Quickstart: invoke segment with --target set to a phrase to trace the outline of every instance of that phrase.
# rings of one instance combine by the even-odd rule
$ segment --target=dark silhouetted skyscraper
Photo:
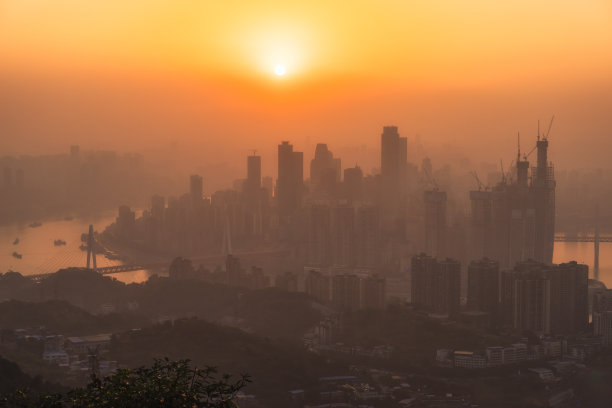
[[[480,260],[471,262],[468,267],[468,292],[467,305],[469,309],[486,312],[490,314],[492,318],[497,318],[499,310],[499,266],[498,262],[485,258]]]
[[[445,314],[450,316],[455,315],[459,312],[460,304],[460,290],[461,288],[460,263],[454,260],[448,259],[439,262],[434,258],[424,254],[420,254],[412,258],[411,268],[412,280],[412,303],[422,306],[434,313]]]
[[[367,267],[372,268],[380,266],[381,260],[381,235],[380,214],[379,207],[372,205],[363,205],[357,208],[355,219],[355,247],[356,265],[362,267]]]
[[[588,324],[588,266],[573,262],[557,265],[551,265],[531,260],[524,262],[518,263],[513,270],[504,271],[502,275],[502,308],[505,322],[518,330],[531,330],[537,333],[564,334],[576,334],[584,331]]]
[[[329,151],[327,145],[319,142],[316,147],[314,157],[311,161],[310,168],[310,180],[314,191],[326,194],[329,196],[333,196],[335,194],[337,185],[340,181],[341,173],[341,158],[334,158],[333,153]]]
[[[190,195],[193,203],[197,206],[202,201],[203,197],[203,180],[201,176],[197,175],[190,175]]]
[[[328,266],[331,262],[332,257],[330,210],[329,206],[322,204],[314,204],[309,208],[308,223],[308,264],[312,266]]]
[[[331,232],[332,264],[340,266],[350,266],[355,264],[355,211],[352,205],[338,205],[332,208],[332,228]]]
[[[407,140],[405,137],[400,137],[397,126],[384,126],[381,138],[381,157],[382,207],[391,212],[390,217],[396,217],[401,207],[406,188]]]
[[[291,216],[301,205],[303,189],[303,152],[293,152],[293,146],[284,140],[278,147],[278,173],[276,195],[279,213],[282,216]]]
[[[348,168],[344,170],[344,182],[343,187],[344,197],[351,202],[358,201],[362,199],[363,184],[363,172],[359,166],[355,166],[354,168]]]

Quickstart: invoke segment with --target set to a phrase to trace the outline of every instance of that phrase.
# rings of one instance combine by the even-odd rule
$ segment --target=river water
[[[65,267],[86,267],[86,252],[80,249],[82,233],[87,233],[90,224],[94,224],[94,230],[101,232],[108,225],[114,221],[115,211],[88,218],[75,218],[71,220],[63,219],[43,222],[41,226],[33,228],[26,224],[16,224],[0,226],[0,272],[5,272],[11,270],[27,275],[53,272]],[[145,270],[112,275],[117,279],[126,283],[145,281],[149,275]],[[99,254],[96,258],[98,267],[118,265],[121,261],[108,259]],[[66,240],[66,245],[58,246],[53,245],[56,239]],[[13,257],[13,252],[23,255],[21,259]],[[14,245],[15,238],[19,238],[19,243]]]
[[[65,267],[86,265],[86,252],[79,249],[81,242],[81,234],[87,232],[89,224],[93,224],[96,231],[101,231],[108,225],[114,221],[115,211],[88,218],[77,218],[70,220],[63,219],[44,222],[40,227],[32,228],[25,224],[16,224],[5,226],[0,226],[0,272],[11,270],[27,275],[53,272]],[[589,265],[589,273],[592,278],[593,254],[593,243],[555,242],[554,263],[568,262],[572,260]],[[600,246],[600,278],[608,287],[612,287],[612,243],[602,242]],[[128,283],[145,281],[148,277],[148,271],[133,271],[114,275],[118,280]],[[121,261],[108,259],[98,254],[96,263],[101,267],[121,264]],[[67,242],[65,246],[54,246],[54,239],[61,239]],[[18,259],[12,256],[14,251],[22,255],[22,259]],[[19,237],[19,243],[13,246],[13,241]]]

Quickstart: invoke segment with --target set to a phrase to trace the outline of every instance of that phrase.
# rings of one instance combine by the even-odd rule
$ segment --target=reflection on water
[[[65,267],[84,267],[86,263],[86,252],[79,249],[81,242],[81,234],[87,232],[89,224],[93,224],[96,231],[101,231],[108,225],[114,221],[114,213],[107,213],[98,217],[43,222],[41,226],[32,228],[25,224],[16,224],[5,226],[0,226],[0,272],[5,272],[11,270],[27,275],[53,272]],[[145,281],[149,275],[145,270],[113,275],[119,280],[128,283]],[[110,260],[101,255],[97,255],[97,265],[100,267],[118,265],[122,263],[117,260]],[[58,239],[66,241],[66,245],[55,246],[54,241]],[[13,256],[13,251],[21,254],[22,258],[18,259]],[[17,245],[12,245],[17,237],[19,241]]]
[[[593,279],[594,243],[590,242],[555,242],[553,263],[560,263],[575,260],[576,262],[589,265],[589,277]],[[601,242],[599,254],[599,279],[606,284],[607,288],[612,288],[612,243],[608,242]]]
[[[18,225],[0,226],[0,272],[11,270],[27,275],[54,272],[62,268],[86,265],[86,252],[79,249],[81,233],[87,233],[89,224],[93,224],[95,230],[100,231],[114,221],[114,213],[107,213],[99,217],[87,219],[62,220],[43,222],[40,227],[32,228],[25,224]],[[556,242],[554,252],[554,263],[567,262],[572,260],[589,265],[589,273],[592,278],[593,256],[593,243],[585,242]],[[612,243],[602,242],[600,246],[600,278],[608,287],[612,287]],[[150,274],[146,271],[135,271],[110,275],[118,280],[128,283],[145,281]],[[111,260],[99,255],[97,259],[98,266],[102,267],[122,264],[117,260]],[[66,240],[66,245],[58,246],[53,245],[56,239]],[[23,258],[19,259],[12,256],[13,252],[21,254]],[[20,239],[18,245],[12,245],[16,238]]]

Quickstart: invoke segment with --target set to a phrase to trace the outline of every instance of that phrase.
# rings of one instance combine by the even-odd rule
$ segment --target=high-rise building
[[[399,135],[397,126],[385,126],[381,135],[381,178],[382,186],[381,203],[383,207],[391,213],[388,214],[391,219],[398,216],[406,191],[407,139]]]
[[[482,191],[470,191],[471,212],[469,230],[469,236],[470,246],[468,255],[469,259],[480,259],[493,256],[492,247],[493,241],[492,222],[491,207],[492,193],[489,191]]]
[[[459,311],[460,306],[461,272],[460,263],[451,259],[447,259],[439,262],[434,258],[424,254],[420,254],[412,258],[411,272],[412,274],[412,303],[419,305],[435,313],[451,315],[456,315]]]
[[[245,234],[248,236],[261,235],[263,231],[263,219],[264,215],[262,206],[264,197],[262,193],[261,180],[261,157],[255,155],[247,156],[247,177],[243,185],[243,191],[245,207],[244,219],[245,227]]]
[[[261,156],[252,155],[247,157],[247,177],[244,184],[245,201],[249,207],[254,208],[258,207],[261,190]]]
[[[158,195],[154,195],[151,199],[151,216],[155,219],[161,222],[164,218],[165,202],[165,197]]]
[[[612,345],[612,311],[605,311],[601,312],[597,312],[593,314],[593,323],[594,335],[602,337],[602,344],[607,347]]]
[[[358,201],[362,199],[363,191],[363,172],[359,166],[355,166],[354,168],[348,168],[344,170],[343,195],[350,202]]]
[[[536,173],[532,185],[534,191],[535,211],[535,233],[534,254],[536,260],[551,264],[553,257],[555,216],[555,193],[556,183],[554,177],[554,169],[552,165],[548,163],[547,157],[548,141],[546,137],[537,141],[537,164]]]
[[[469,309],[481,311],[489,313],[492,318],[498,317],[499,305],[499,266],[498,262],[485,258],[481,260],[471,262],[468,267],[468,290],[467,305]]]
[[[341,158],[334,158],[333,153],[329,151],[327,145],[319,142],[316,147],[314,157],[311,161],[310,168],[310,180],[314,191],[326,194],[332,197],[335,193],[337,184],[340,182],[341,172]]]
[[[342,274],[333,276],[332,281],[332,300],[334,304],[342,310],[351,311],[355,311],[360,309],[361,303],[360,279],[357,275],[351,274]]]
[[[535,261],[525,261],[517,264],[514,269],[502,272],[502,308],[504,321],[516,329],[523,330],[530,330],[538,333],[561,334],[575,334],[585,331],[588,324],[588,267],[574,262],[557,265],[549,265]]]
[[[282,216],[291,216],[301,205],[303,189],[303,153],[293,151],[293,146],[284,140],[278,147],[278,173],[276,193],[279,214]]]
[[[424,192],[425,218],[425,245],[426,253],[430,254],[435,257],[442,257],[447,255],[446,246],[447,235],[448,231],[446,210],[447,206],[447,196],[445,192],[433,190]]]
[[[502,174],[501,179],[490,191],[470,191],[470,198],[472,202],[472,221],[470,235],[470,255],[474,258],[486,256],[499,261],[501,269],[512,268],[516,263],[531,259],[548,264],[552,263],[554,240],[555,208],[555,184],[553,167],[547,160],[548,140],[545,138],[536,142],[537,154],[537,167],[532,168],[529,176],[529,163],[525,156],[521,160],[520,149],[517,156],[515,171],[516,176],[515,180]]]
[[[433,308],[434,312],[454,316],[458,314],[460,310],[461,278],[461,266],[459,262],[452,259],[447,258],[438,262],[438,266],[433,287],[434,291],[433,300]]]
[[[129,238],[133,235],[135,226],[135,214],[128,205],[121,205],[118,210],[118,216],[116,219],[116,224],[119,235],[124,238]]]
[[[340,266],[352,266],[355,262],[355,213],[353,205],[338,205],[332,208],[332,215],[331,244],[332,264]]]
[[[194,206],[198,206],[201,201],[202,201],[203,197],[203,178],[198,175],[190,175],[190,195]]]
[[[355,219],[355,262],[357,266],[373,268],[380,266],[381,258],[381,231],[379,207],[372,205],[363,205],[357,208]]]
[[[330,207],[324,204],[312,204],[309,210],[308,221],[308,264],[311,266],[328,266],[331,262],[331,236]]]
[[[587,328],[589,322],[588,303],[588,266],[572,261],[572,262],[560,264],[550,268],[548,275],[551,282],[551,332],[557,334],[571,334],[584,332]]]

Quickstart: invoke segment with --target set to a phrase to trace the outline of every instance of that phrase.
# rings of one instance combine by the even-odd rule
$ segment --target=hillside
[[[246,389],[246,393],[254,393],[265,400],[268,407],[286,407],[288,390],[316,385],[318,377],[334,373],[340,375],[348,374],[346,368],[327,362],[320,357],[288,343],[264,338],[235,329],[221,326],[196,319],[177,320],[174,324],[157,325],[117,336],[113,341],[109,357],[131,367],[148,364],[152,358],[166,356],[173,360],[189,358],[200,368],[206,365],[220,367],[226,372],[234,374],[249,373],[254,381]]]

